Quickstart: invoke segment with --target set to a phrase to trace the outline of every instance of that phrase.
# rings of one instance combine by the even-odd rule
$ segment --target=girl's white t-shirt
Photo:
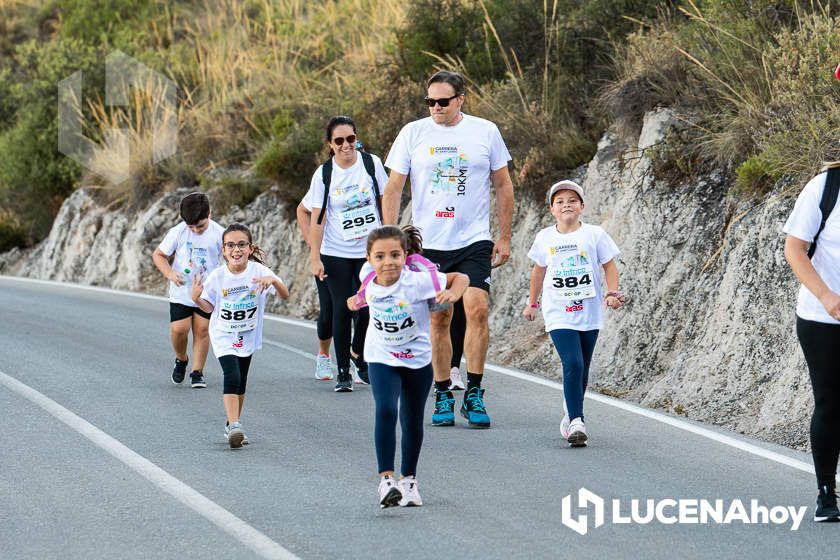
[[[252,279],[267,276],[277,276],[267,267],[254,261],[248,261],[245,271],[234,275],[227,266],[222,266],[213,271],[204,283],[201,298],[211,303],[214,307],[210,320],[209,333],[215,356],[234,355],[242,357],[249,356],[262,347],[262,334],[266,295],[275,293],[273,285],[261,293],[257,292],[258,284]]]
[[[463,115],[463,119],[453,127],[438,125],[429,117],[406,124],[396,138],[386,159],[387,167],[399,173],[410,176],[412,204],[412,224],[421,230],[424,248],[439,250],[460,249],[480,240],[491,240],[489,212],[490,202],[491,172],[505,167],[511,158],[498,129],[494,123],[471,115]]]
[[[200,234],[196,234],[190,230],[186,223],[182,222],[168,231],[158,248],[167,256],[175,255],[171,266],[173,270],[180,273],[184,280],[183,285],[178,286],[170,280],[169,301],[192,307],[196,307],[191,297],[193,278],[196,273],[200,274],[203,279],[211,271],[217,268],[221,262],[223,227],[211,219],[207,228]]]
[[[436,293],[431,274],[427,271],[418,272],[405,268],[401,272],[399,280],[390,286],[382,286],[372,281],[366,286],[365,297],[369,307],[370,320],[366,334],[364,356],[366,361],[384,364],[395,367],[421,368],[431,363],[430,320],[429,299],[435,297]],[[446,286],[446,275],[437,271],[440,286]],[[366,276],[367,268],[362,270],[362,274]]]
[[[791,214],[783,227],[783,232],[803,241],[812,242],[819,228],[822,218],[822,214],[819,207],[821,198],[826,184],[827,173],[823,172],[817,175],[807,183],[798,197]],[[817,242],[816,249],[811,261],[815,269],[825,284],[835,293],[840,294],[840,213],[837,204],[829,215]],[[795,313],[802,319],[823,323],[836,324],[840,323],[829,314],[816,296],[803,285],[800,285]]]
[[[366,254],[366,239],[369,232],[381,226],[373,189],[373,183],[364,166],[361,155],[357,154],[356,162],[349,169],[343,169],[333,160],[329,199],[324,219],[324,234],[321,245],[321,254],[338,257],[351,258],[364,258]],[[321,165],[313,175],[307,196],[311,205],[310,210],[317,218],[324,200],[324,186]],[[378,156],[372,155],[380,196],[388,180],[386,171]]]
[[[619,255],[619,249],[609,235],[599,226],[581,223],[581,227],[572,233],[562,234],[553,225],[538,232],[527,256],[541,267],[547,268],[542,288],[541,305],[546,332],[557,329],[571,329],[581,331],[601,329],[603,322],[603,303],[601,282],[602,278],[601,266]]]

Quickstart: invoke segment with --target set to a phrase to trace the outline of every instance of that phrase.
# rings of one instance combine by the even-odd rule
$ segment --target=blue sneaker
[[[467,419],[470,427],[477,428],[489,428],[491,423],[483,402],[484,389],[474,387],[466,391],[464,396],[464,400],[460,411],[461,415]]]
[[[455,421],[454,408],[455,400],[452,392],[448,390],[444,391],[435,390],[435,408],[432,417],[432,426],[453,426]]]

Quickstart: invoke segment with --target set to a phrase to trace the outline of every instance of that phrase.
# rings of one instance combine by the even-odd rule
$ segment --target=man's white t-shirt
[[[357,154],[356,162],[349,169],[343,169],[333,160],[329,199],[324,219],[324,234],[321,246],[321,254],[338,257],[351,258],[364,258],[366,254],[366,239],[369,232],[381,226],[373,189],[373,183],[364,166],[361,155]],[[324,185],[322,175],[322,166],[319,166],[312,178],[308,195],[311,211],[317,218],[324,200]],[[380,195],[387,181],[387,174],[381,160],[372,154]]]
[[[491,121],[464,114],[463,119],[454,126],[440,126],[429,117],[409,123],[400,132],[394,142],[386,160],[386,166],[394,171],[410,176],[412,204],[412,223],[421,230],[424,248],[439,250],[453,250],[462,248],[481,240],[491,240],[489,212],[490,202],[491,172],[504,168],[511,158],[498,129]]]
[[[367,362],[381,363],[391,366],[418,369],[431,363],[430,320],[429,299],[435,297],[436,293],[431,274],[427,271],[413,271],[404,267],[398,281],[390,286],[382,286],[372,281],[366,286],[365,297],[369,307],[370,319],[365,340],[364,357]],[[446,274],[436,272],[441,287],[446,287]]]
[[[207,228],[200,234],[196,234],[190,230],[186,223],[182,222],[168,231],[159,247],[160,251],[168,256],[174,255],[172,269],[181,274],[184,280],[183,285],[178,286],[170,280],[169,301],[192,307],[196,307],[191,298],[191,294],[193,278],[196,273],[200,274],[203,278],[220,265],[222,250],[222,239],[224,228],[211,219]]]
[[[820,173],[807,183],[797,199],[792,212],[783,228],[784,233],[807,242],[812,242],[819,228],[822,218],[822,214],[819,207],[821,198],[826,184],[827,173]],[[824,228],[820,234],[811,262],[822,280],[834,292],[840,294],[840,213],[837,209],[840,205],[836,205],[828,217]],[[823,323],[836,324],[840,323],[829,314],[816,296],[801,284],[798,296],[796,314],[802,319]]]
[[[267,267],[254,261],[248,261],[245,271],[234,275],[227,266],[220,267],[213,271],[204,283],[201,298],[211,303],[214,307],[210,320],[209,333],[215,356],[234,355],[242,357],[249,356],[262,347],[262,334],[266,295],[276,293],[273,286],[262,292],[257,292],[258,284],[252,279],[267,276],[277,276]]]
[[[538,232],[527,256],[541,267],[547,268],[543,283],[541,303],[546,332],[557,329],[571,329],[581,331],[601,329],[603,322],[603,303],[601,281],[602,277],[601,266],[619,255],[619,249],[609,235],[599,226],[581,223],[581,227],[572,233],[562,234],[553,225]]]

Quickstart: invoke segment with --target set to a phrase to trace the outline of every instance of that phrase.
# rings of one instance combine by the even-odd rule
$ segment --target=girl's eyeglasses
[[[346,137],[339,137],[333,138],[332,142],[337,146],[341,146],[344,144],[345,140],[351,145],[355,144],[356,139],[356,135],[350,135]]]
[[[226,242],[223,244],[224,248],[230,251],[234,250],[236,248],[243,250],[249,247],[251,243],[242,241],[237,243],[230,242]]]

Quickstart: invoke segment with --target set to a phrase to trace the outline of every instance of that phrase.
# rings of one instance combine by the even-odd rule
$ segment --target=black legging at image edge
[[[332,333],[338,371],[349,371],[351,342],[351,330],[353,326],[354,313],[349,310],[346,303],[347,299],[358,291],[361,283],[359,276],[362,266],[367,261],[363,258],[348,258],[336,257],[322,254],[321,258],[326,276],[326,282],[330,295],[333,313],[332,322]],[[364,336],[368,325],[369,313],[366,307],[357,312],[355,323],[357,335],[352,341],[354,353],[361,354],[364,346]]]

